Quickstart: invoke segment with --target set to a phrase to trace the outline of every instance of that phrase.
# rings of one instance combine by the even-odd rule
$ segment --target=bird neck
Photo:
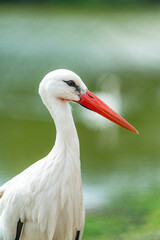
[[[57,99],[52,100],[50,105],[47,104],[47,107],[51,115],[54,120],[56,128],[56,139],[55,144],[52,150],[54,150],[54,153],[57,149],[59,152],[59,148],[63,149],[74,150],[71,152],[74,152],[79,158],[79,142],[78,137],[73,118],[71,110],[70,104],[66,101],[59,99],[55,98]]]

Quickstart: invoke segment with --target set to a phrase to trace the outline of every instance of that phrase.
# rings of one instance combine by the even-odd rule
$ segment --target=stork
[[[136,129],[87,89],[86,85],[82,81],[78,75],[71,71],[63,69],[58,69],[47,74],[40,83],[39,89],[39,93],[45,106],[46,106],[55,122],[56,128],[56,138],[54,147],[46,157],[38,161],[16,176],[0,187],[0,240],[81,240],[85,221],[85,210],[83,200],[81,178],[79,142],[76,129],[73,120],[70,106],[68,102],[70,101],[78,103],[85,107],[94,111],[106,118],[133,132],[138,133]]]

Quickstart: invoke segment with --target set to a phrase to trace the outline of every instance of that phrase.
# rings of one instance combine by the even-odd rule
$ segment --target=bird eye
[[[75,82],[72,80],[67,80],[69,81],[63,81],[69,86],[76,86]]]

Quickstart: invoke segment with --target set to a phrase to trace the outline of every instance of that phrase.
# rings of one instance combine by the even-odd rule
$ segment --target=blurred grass
[[[89,240],[93,239],[96,240],[160,240],[160,210],[159,206],[160,200],[160,190],[158,186],[151,189],[145,193],[136,195],[131,192],[126,193],[120,196],[111,203],[102,213],[98,214],[87,214],[83,240]]]

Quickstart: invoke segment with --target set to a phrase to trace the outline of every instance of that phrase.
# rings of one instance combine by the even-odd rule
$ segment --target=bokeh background
[[[55,136],[55,126],[49,114],[43,105],[38,93],[39,83],[46,73],[58,68],[65,68],[75,71],[82,79],[91,91],[99,96],[139,130],[140,135],[134,134],[112,123],[73,103],[73,113],[81,144],[81,161],[84,198],[87,213],[83,239],[106,240],[160,240],[160,120],[160,5],[158,0],[127,0],[95,0],[75,1],[69,0],[51,1],[0,1],[0,6],[0,184],[2,184],[48,153],[54,144]]]

